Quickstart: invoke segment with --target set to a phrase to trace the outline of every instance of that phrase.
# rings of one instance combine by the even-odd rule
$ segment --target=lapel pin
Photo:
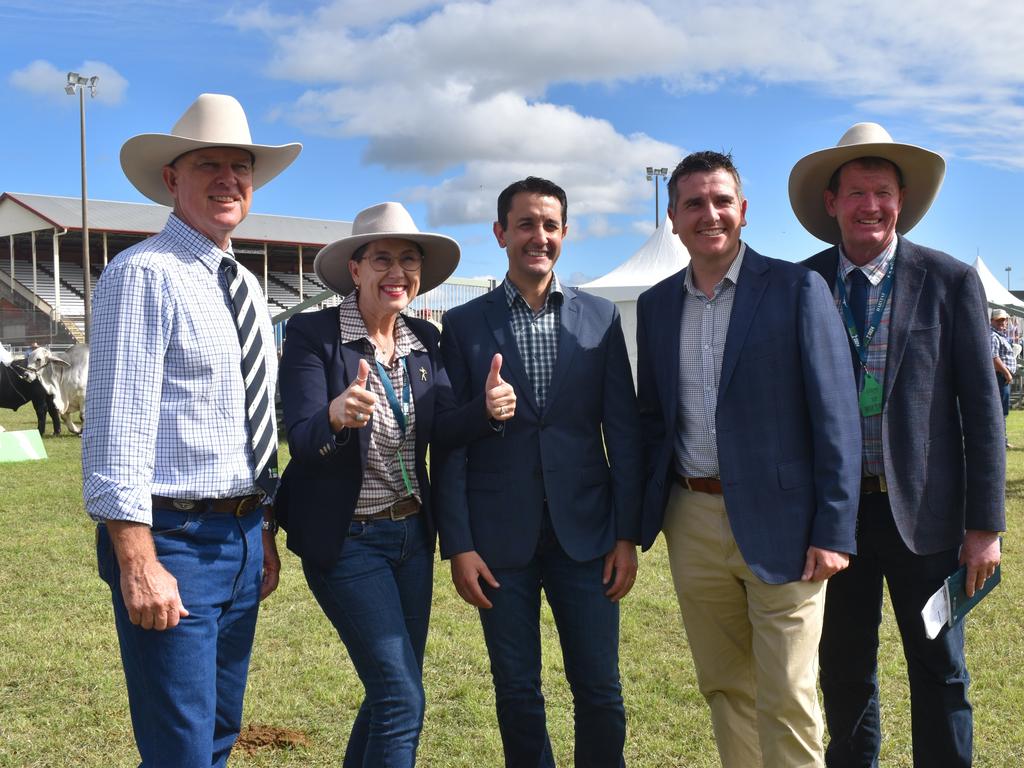
[[[421,366],[419,368],[420,379],[423,383],[427,381],[427,371],[425,367]]]

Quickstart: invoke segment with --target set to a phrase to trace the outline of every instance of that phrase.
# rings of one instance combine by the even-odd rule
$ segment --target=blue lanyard
[[[867,349],[881,323],[884,310],[892,291],[894,280],[894,274],[895,258],[893,258],[880,285],[878,295],[869,325],[866,330],[862,341],[857,330],[852,311],[848,305],[845,281],[842,277],[838,277],[836,285],[848,334],[865,369],[867,364]]]
[[[379,360],[375,360],[379,375],[388,401],[404,438],[406,433],[407,418],[411,401],[409,377],[405,357],[398,358],[404,373],[404,382],[401,406],[386,370]]]

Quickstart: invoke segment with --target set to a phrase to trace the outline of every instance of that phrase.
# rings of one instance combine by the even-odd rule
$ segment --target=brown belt
[[[866,495],[880,493],[887,493],[887,484],[884,476],[863,476],[861,480],[861,495]]]
[[[206,511],[243,517],[252,512],[260,506],[264,497],[261,493],[244,496],[215,499],[202,499],[196,500],[175,498],[153,495],[152,500],[153,507],[170,508],[182,511]]]
[[[383,509],[369,515],[361,515],[356,517],[357,520],[373,520],[388,519],[398,521],[416,514],[420,511],[420,504],[415,497],[409,496],[398,501]]]
[[[704,477],[690,478],[676,474],[675,478],[680,485],[689,490],[702,493],[718,495],[722,495],[723,492],[720,478],[714,477]]]

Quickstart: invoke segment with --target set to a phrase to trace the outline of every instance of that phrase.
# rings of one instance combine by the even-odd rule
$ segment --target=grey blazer
[[[960,546],[965,530],[1004,531],[1005,456],[1002,412],[991,361],[987,301],[978,273],[968,265],[940,251],[919,246],[901,237],[898,241],[883,393],[882,432],[885,473],[894,520],[907,547],[919,555],[931,554]],[[838,247],[831,247],[803,263],[821,274],[833,289],[838,269]]]

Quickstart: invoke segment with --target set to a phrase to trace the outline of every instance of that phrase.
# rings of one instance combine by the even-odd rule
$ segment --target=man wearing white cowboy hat
[[[828,280],[848,336],[853,372],[858,382],[863,436],[862,479],[856,558],[829,583],[820,658],[825,711],[831,738],[825,757],[829,766],[876,766],[881,742],[877,674],[877,655],[883,581],[887,581],[908,664],[915,766],[969,766],[972,758],[972,719],[961,623],[931,641],[926,638],[920,612],[928,598],[961,563],[967,567],[967,594],[973,594],[993,572],[1001,557],[997,533],[1004,528],[1005,453],[992,436],[1001,430],[998,394],[990,374],[991,361],[985,294],[975,270],[944,253],[917,245],[903,237],[925,214],[941,186],[945,165],[941,156],[920,147],[898,143],[877,123],[856,123],[835,146],[812,153],[795,163],[789,183],[791,205],[804,228],[832,246],[803,262]]]
[[[105,269],[96,288],[83,457],[83,491],[87,513],[98,522],[97,551],[100,574],[110,586],[137,746],[144,766],[223,766],[237,737],[258,605],[277,585],[279,565],[269,504],[276,489],[277,440],[273,401],[277,365],[268,311],[257,279],[233,258],[230,235],[250,210],[253,189],[271,180],[295,159],[302,145],[254,145],[242,106],[230,95],[202,94],[168,134],[143,134],[129,139],[121,149],[122,168],[130,181],[148,198],[174,207],[162,232],[120,253]]]
[[[1010,407],[1010,390],[1012,381],[1018,365],[1017,351],[1008,336],[1009,320],[1010,316],[1005,310],[997,308],[991,312],[991,351],[1004,418],[1004,443],[1006,448],[1012,448],[1006,433],[1006,418],[1008,418]]]

